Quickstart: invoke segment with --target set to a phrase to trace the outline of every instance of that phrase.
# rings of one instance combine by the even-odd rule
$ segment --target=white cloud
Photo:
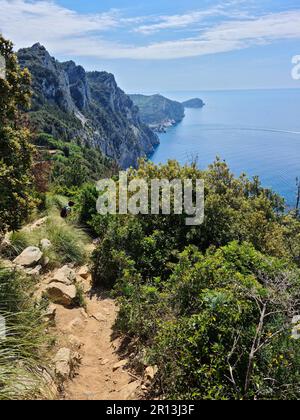
[[[268,44],[278,40],[291,39],[300,39],[300,9],[277,13],[272,13],[257,17],[247,16],[237,10],[228,12],[228,16],[223,16],[220,23],[211,23],[205,29],[206,17],[220,9],[218,7],[204,11],[198,11],[166,17],[123,17],[120,11],[112,10],[106,13],[96,14],[81,14],[59,6],[53,2],[46,1],[10,0],[0,0],[0,28],[6,36],[12,39],[18,47],[30,45],[38,41],[45,45],[52,54],[59,54],[76,58],[76,56],[112,59],[160,60],[199,56],[233,51],[255,45]],[[163,29],[184,27],[200,20],[204,21],[202,27],[194,37],[162,42],[148,42],[141,45],[141,40],[137,38],[138,44],[132,42],[128,45],[121,42],[111,42],[106,33],[118,28],[131,32],[133,23],[145,28],[146,33]],[[227,5],[236,5],[244,0],[231,0]],[[140,37],[136,33],[133,38]]]
[[[0,30],[6,35],[12,38],[17,46],[23,45],[28,45],[37,41],[45,42],[54,41],[58,42],[64,38],[81,36],[95,32],[102,32],[115,27],[119,25],[118,16],[118,12],[113,10],[106,13],[96,14],[80,14],[68,9],[59,6],[52,1],[5,0],[0,0]]]
[[[233,0],[226,2],[204,10],[195,10],[187,13],[167,16],[161,16],[153,18],[156,21],[152,24],[140,25],[133,31],[148,35],[164,30],[186,28],[193,24],[200,23],[206,19],[212,17],[229,17],[233,19],[236,18],[244,18],[249,17],[248,12],[236,8],[236,6],[245,3],[245,0]]]

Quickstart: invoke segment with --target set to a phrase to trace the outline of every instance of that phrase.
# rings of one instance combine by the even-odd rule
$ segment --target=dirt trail
[[[118,340],[112,341],[113,326],[117,313],[117,309],[115,303],[112,299],[99,297],[96,295],[87,294],[86,301],[87,306],[86,311],[83,309],[68,309],[61,306],[57,305],[56,310],[56,328],[60,337],[60,342],[65,344],[70,347],[71,342],[73,346],[73,349],[78,351],[82,357],[81,364],[79,368],[78,373],[73,380],[68,381],[65,385],[64,398],[70,400],[121,400],[136,399],[140,391],[141,381],[133,376],[125,367],[126,360],[121,361],[116,351],[120,344]],[[119,363],[120,367],[116,367]]]

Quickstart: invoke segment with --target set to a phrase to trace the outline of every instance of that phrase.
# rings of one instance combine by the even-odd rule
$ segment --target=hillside
[[[161,95],[153,95],[149,96],[137,94],[133,95],[130,95],[130,97],[134,103],[139,108],[142,121],[150,126],[150,128],[160,131],[164,131],[164,128],[168,127],[181,121],[184,117],[184,107],[179,102],[173,101]]]
[[[197,98],[193,98],[191,99],[186,101],[181,104],[186,108],[195,108],[195,109],[204,107],[205,104],[204,103],[202,99]]]
[[[18,58],[22,68],[28,68],[32,76],[33,97],[30,118],[36,131],[50,134],[56,139],[66,141],[72,141],[99,149],[107,156],[117,161],[122,168],[136,165],[138,158],[152,152],[159,142],[157,136],[144,124],[140,120],[138,109],[131,100],[118,86],[113,75],[105,72],[95,72],[89,73],[72,61],[61,63],[51,56],[41,44],[36,44],[30,48],[22,49],[18,51]]]

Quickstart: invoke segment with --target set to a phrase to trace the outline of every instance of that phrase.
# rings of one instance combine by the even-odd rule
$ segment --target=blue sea
[[[191,92],[168,92],[162,93],[171,99],[182,101],[195,97],[203,99],[206,104],[203,109],[186,109],[186,116],[180,124],[171,128],[165,133],[159,134],[161,143],[151,159],[156,163],[164,163],[169,159],[177,159],[181,164],[188,163],[197,156],[200,168],[205,168],[218,156],[225,160],[229,165],[234,174],[239,175],[244,172],[250,177],[258,175],[264,186],[270,188],[285,197],[288,206],[294,206],[296,199],[296,178],[300,176],[300,89],[286,90],[213,91]]]

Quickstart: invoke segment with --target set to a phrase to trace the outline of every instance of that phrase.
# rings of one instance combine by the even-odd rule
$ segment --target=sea
[[[296,202],[296,180],[300,175],[300,89],[283,89],[279,90],[245,90],[225,91],[165,92],[161,94],[174,100],[181,101],[198,97],[204,100],[205,106],[201,109],[186,109],[186,115],[182,122],[168,129],[166,133],[159,134],[161,143],[150,159],[155,163],[164,163],[171,159],[176,159],[182,164],[188,163],[196,159],[200,168],[204,169],[218,157],[227,162],[231,170],[237,177],[244,172],[250,177],[259,176],[264,187],[269,188],[283,196],[288,207],[293,207]]]

